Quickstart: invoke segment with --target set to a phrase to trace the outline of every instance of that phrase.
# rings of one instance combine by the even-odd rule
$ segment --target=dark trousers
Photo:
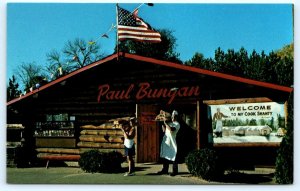
[[[178,164],[177,160],[173,161],[169,161],[169,160],[163,158],[162,160],[163,164],[163,168],[162,171],[166,173],[168,173],[169,168],[169,164],[172,163],[173,165],[173,173],[178,174]]]

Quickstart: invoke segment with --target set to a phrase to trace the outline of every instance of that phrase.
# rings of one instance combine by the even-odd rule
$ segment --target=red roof
[[[231,75],[212,71],[184,65],[171,62],[167,61],[164,61],[152,58],[146,57],[141,56],[127,53],[119,52],[119,54],[115,54],[109,56],[101,60],[95,62],[68,74],[62,77],[50,82],[43,86],[30,92],[25,95],[7,102],[7,106],[19,101],[46,89],[49,87],[59,83],[73,76],[85,71],[93,68],[99,65],[118,58],[118,55],[121,57],[154,64],[164,66],[181,70],[188,71],[204,75],[211,76],[224,79],[252,85],[259,86],[280,91],[287,92],[289,93],[293,91],[293,88],[274,84],[265,82],[258,81]]]

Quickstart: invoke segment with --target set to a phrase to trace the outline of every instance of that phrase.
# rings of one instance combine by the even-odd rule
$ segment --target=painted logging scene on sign
[[[210,111],[209,113],[212,119],[213,139],[213,143],[280,143],[286,131],[284,128],[285,126],[285,119],[284,104],[273,102],[269,102],[267,103],[252,103],[234,104],[214,105],[210,105]]]

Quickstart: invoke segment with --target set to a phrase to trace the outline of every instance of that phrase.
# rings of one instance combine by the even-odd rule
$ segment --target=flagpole
[[[131,13],[133,13],[137,10],[142,6],[145,4],[143,3],[142,2],[139,6],[134,9]]]
[[[118,2],[116,5],[116,34],[117,32],[116,37],[116,41],[117,45],[116,43],[117,55],[117,60],[119,60],[119,43],[118,28],[118,24],[119,26],[118,19]]]
[[[133,13],[141,7],[146,4],[146,5],[151,6],[155,5],[152,3],[141,3],[139,6],[134,9],[131,13]]]
[[[95,40],[91,41],[88,42],[89,46],[90,46],[96,43],[100,38],[104,37],[108,38],[108,35],[106,35],[114,29],[114,28],[118,26],[118,2],[116,5],[116,10],[117,18],[116,16],[117,25],[112,24],[112,25],[108,30],[108,31],[104,33]],[[131,14],[134,14],[135,12],[136,11],[141,7],[146,4],[146,5],[151,6],[155,5],[152,3],[142,3],[132,11]],[[117,44],[116,46],[117,50],[117,54],[119,51],[119,47],[117,46],[119,46],[118,42],[119,38],[118,33],[118,28],[117,31],[117,36],[116,34]],[[125,18],[127,17],[123,18],[123,19],[127,19]]]

